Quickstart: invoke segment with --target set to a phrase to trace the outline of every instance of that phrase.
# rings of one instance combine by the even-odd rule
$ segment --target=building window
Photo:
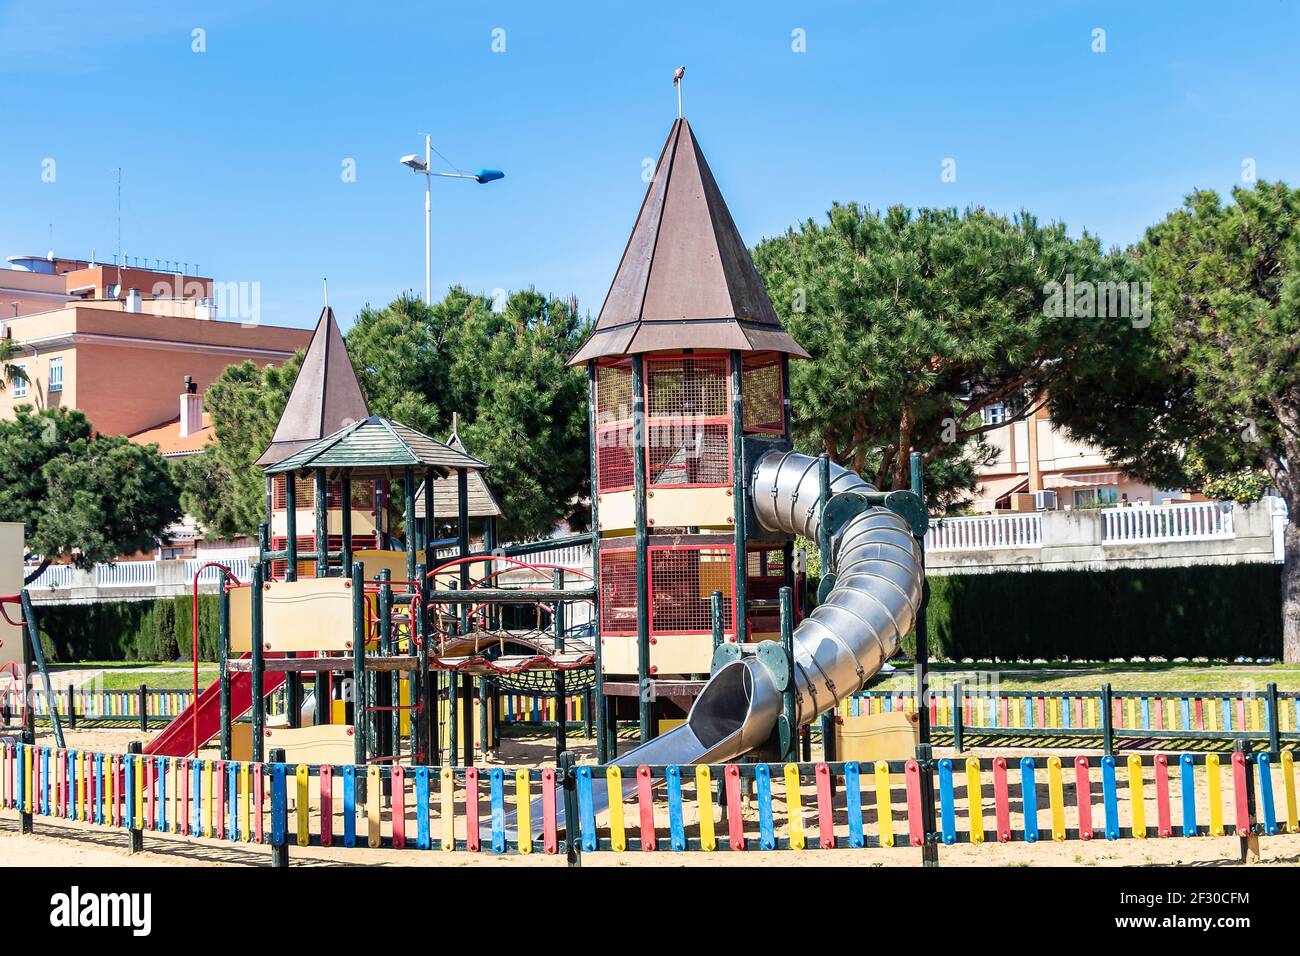
[[[48,391],[52,393],[55,392],[61,392],[63,388],[63,359],[60,357],[54,357],[50,359],[48,381]]]
[[[985,407],[982,411],[982,416],[984,424],[991,425],[997,425],[1005,423],[1008,419],[1006,406],[1002,403],[996,403]]]
[[[1074,508],[1107,507],[1117,505],[1119,500],[1118,486],[1099,486],[1090,488],[1075,490],[1073,494]]]
[[[28,396],[28,382],[26,378],[26,368],[25,364],[16,364],[14,367],[22,374],[15,376],[12,382],[13,398],[23,398]]]

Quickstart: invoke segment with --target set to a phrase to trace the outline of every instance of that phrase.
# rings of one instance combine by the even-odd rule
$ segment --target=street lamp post
[[[414,173],[423,175],[426,180],[424,211],[425,215],[425,305],[431,305],[431,179],[435,177],[471,180],[483,184],[504,178],[504,172],[494,169],[481,169],[476,174],[458,171],[450,172],[432,172],[431,167],[431,137],[426,133],[425,142],[425,155],[422,162],[415,153],[401,156],[400,162],[410,168]]]

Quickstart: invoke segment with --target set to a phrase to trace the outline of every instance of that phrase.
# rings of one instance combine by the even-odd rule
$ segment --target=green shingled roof
[[[330,473],[345,473],[354,478],[401,478],[404,468],[411,467],[421,472],[431,470],[445,476],[458,469],[482,470],[488,467],[484,462],[409,427],[378,416],[374,416],[347,426],[315,442],[264,470],[268,474],[323,469]]]

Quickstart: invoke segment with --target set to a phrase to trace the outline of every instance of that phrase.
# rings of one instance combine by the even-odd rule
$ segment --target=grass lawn
[[[971,681],[986,688],[994,678],[998,687],[1008,690],[1096,690],[1104,683],[1110,683],[1115,690],[1206,691],[1245,691],[1264,690],[1269,683],[1276,683],[1280,691],[1300,691],[1300,665],[1256,665],[1221,663],[1015,663],[993,664],[983,662],[966,664],[935,664],[931,673],[944,675],[939,686],[947,686],[961,673],[971,674]],[[913,683],[911,663],[899,666],[894,674],[873,685],[871,689],[909,689]]]
[[[83,687],[110,690],[136,690],[142,683],[153,689],[192,689],[193,679],[192,665],[187,662],[158,663],[154,662],[109,662],[88,661],[69,664],[51,665],[51,673],[69,670],[84,670],[103,671],[98,676],[83,682]],[[199,662],[199,686],[203,689],[217,679],[218,671],[216,664]]]

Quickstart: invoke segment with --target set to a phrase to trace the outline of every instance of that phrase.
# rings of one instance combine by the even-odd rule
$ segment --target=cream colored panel
[[[732,497],[728,488],[655,488],[650,490],[647,502],[647,517],[650,525],[656,527],[706,527],[731,528],[734,515]]]
[[[272,748],[284,748],[287,763],[336,764],[351,764],[355,757],[354,739],[351,725],[323,725],[298,728],[272,728],[265,730],[264,753],[269,753]]]
[[[635,635],[606,635],[601,637],[602,671],[608,674],[636,674],[638,661],[637,648],[637,640]]]
[[[711,634],[698,635],[661,635],[654,638],[650,648],[650,663],[655,677],[688,674],[709,674],[711,666],[713,650]],[[635,635],[606,635],[601,638],[602,669],[605,674],[636,675],[638,668],[637,641]]]
[[[371,535],[375,529],[373,513],[366,511],[352,511],[352,530],[354,535]],[[315,535],[315,515],[313,509],[298,509],[297,514],[297,534],[300,538]],[[287,537],[287,512],[283,510],[275,510],[272,516],[272,536]],[[329,535],[342,535],[342,512],[336,510],[328,512],[327,527]]]
[[[263,642],[267,651],[351,651],[352,632],[352,593],[349,580],[341,578],[327,578],[284,582],[270,582],[263,589]],[[236,654],[251,651],[251,588],[241,588],[231,592],[231,650]]]
[[[604,533],[635,528],[635,514],[634,493],[630,491],[619,492],[605,493],[598,496],[598,510],[599,530]]]

